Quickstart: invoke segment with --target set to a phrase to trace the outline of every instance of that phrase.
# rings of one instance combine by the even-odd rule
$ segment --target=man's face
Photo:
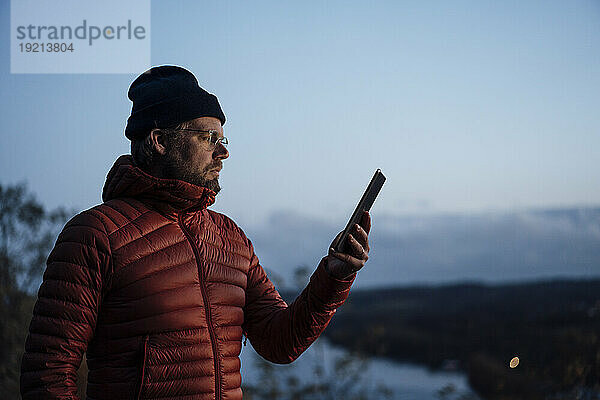
[[[165,136],[165,153],[161,158],[164,177],[178,179],[199,186],[205,187],[217,193],[221,190],[218,180],[223,160],[230,156],[227,150],[220,142],[213,146],[207,139],[207,134],[187,131],[176,131]],[[214,130],[219,132],[219,137],[223,137],[223,130],[219,119],[212,117],[201,117],[191,121],[187,129],[192,129],[205,131]]]

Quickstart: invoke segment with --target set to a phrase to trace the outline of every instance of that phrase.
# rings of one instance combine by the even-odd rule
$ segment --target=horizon
[[[371,251],[369,261],[354,283],[355,290],[421,287],[437,287],[469,284],[495,287],[500,286],[558,281],[591,280],[600,279],[600,206],[592,207],[538,208],[532,209],[452,213],[398,214],[371,213],[377,228],[370,233]],[[321,258],[326,255],[326,245],[345,224],[347,219],[326,219],[290,210],[272,211],[261,223],[241,227],[253,242],[256,253],[272,281],[283,290],[294,290],[297,269],[304,268],[311,274]],[[52,211],[30,187],[26,186],[30,194],[48,211]],[[72,216],[81,211],[63,208]]]

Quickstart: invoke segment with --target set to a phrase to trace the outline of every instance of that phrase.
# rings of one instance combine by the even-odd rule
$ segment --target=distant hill
[[[324,334],[333,342],[347,348],[394,360],[428,365],[432,368],[455,367],[467,372],[472,388],[486,399],[510,398],[515,399],[560,398],[547,396],[568,393],[573,390],[596,390],[600,396],[600,279],[592,280],[554,280],[541,282],[497,285],[493,286],[474,283],[455,284],[444,286],[420,286],[371,290],[354,290]],[[514,356],[521,360],[516,368],[510,368],[509,363]]]
[[[363,288],[381,286],[415,284],[420,282],[435,283],[447,283],[470,280],[492,283],[557,278],[600,278],[600,207],[590,208],[571,208],[461,214],[422,215],[404,216],[373,213],[373,227],[370,239],[372,249],[368,265],[360,274],[356,285]],[[331,240],[343,228],[345,221],[334,223],[287,212],[274,213],[264,225],[247,229],[263,266],[290,285],[296,267],[308,264],[312,269],[324,255]]]

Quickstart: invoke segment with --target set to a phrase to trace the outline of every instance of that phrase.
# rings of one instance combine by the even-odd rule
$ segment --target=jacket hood
[[[179,180],[158,178],[145,172],[135,165],[131,155],[122,155],[115,162],[108,174],[103,189],[102,200],[106,202],[112,199],[126,197],[135,198],[154,207],[165,214],[174,213],[189,209],[203,209],[213,204],[216,196],[214,191]]]

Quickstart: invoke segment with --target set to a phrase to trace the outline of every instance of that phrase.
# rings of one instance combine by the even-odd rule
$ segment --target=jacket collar
[[[117,198],[124,197],[134,198],[147,204],[164,214],[174,214],[186,210],[195,210],[204,209],[214,203],[216,194],[212,190],[175,179],[168,179],[158,178],[145,172],[135,165],[131,155],[122,155],[115,162],[108,174],[103,190],[102,198],[104,202]]]

